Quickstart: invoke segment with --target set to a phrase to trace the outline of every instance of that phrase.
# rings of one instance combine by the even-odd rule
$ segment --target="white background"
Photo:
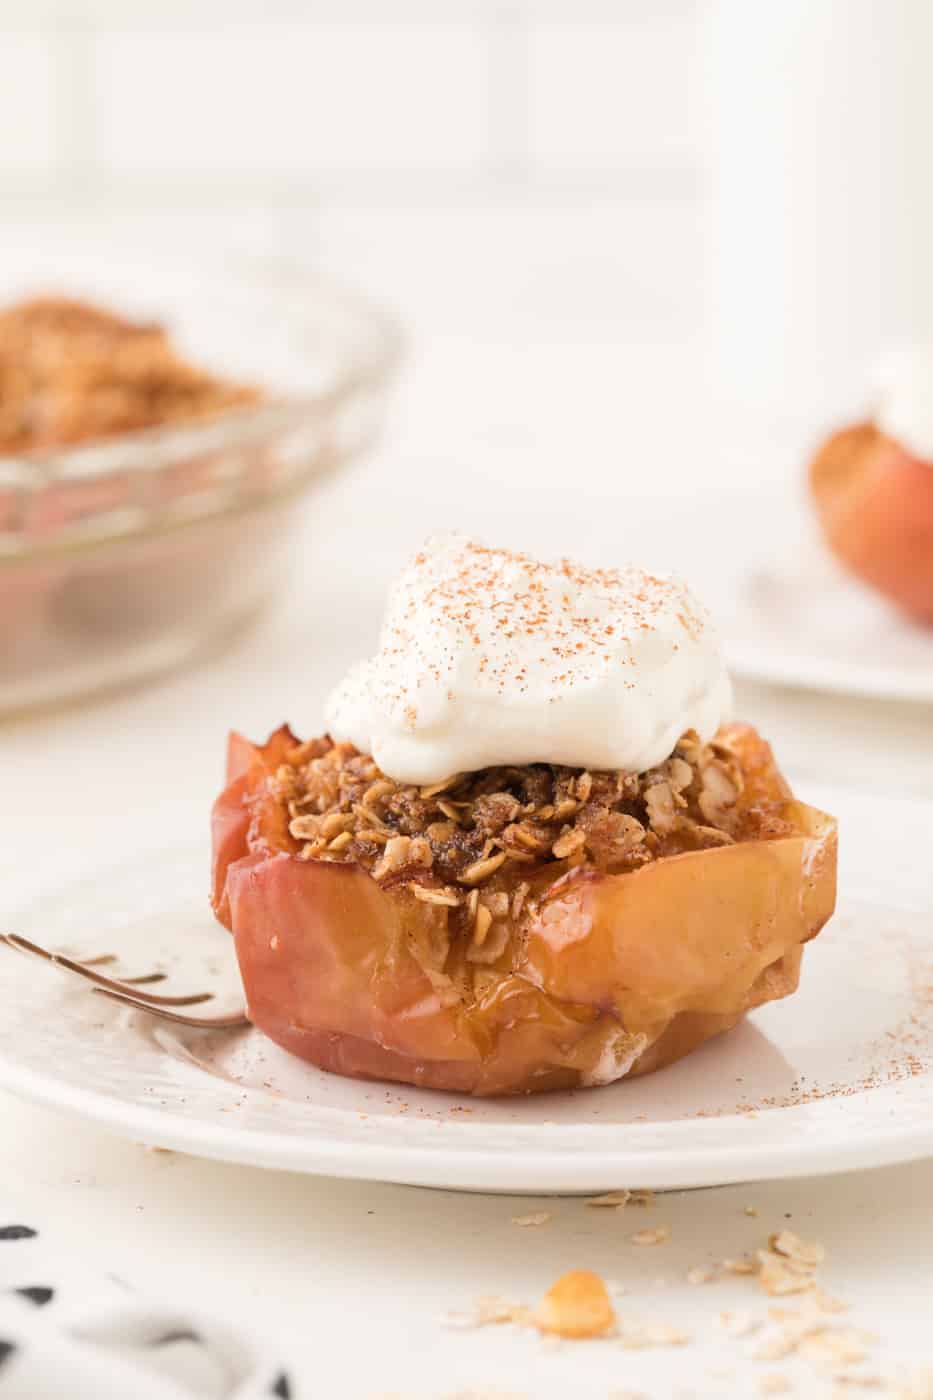
[[[3,121],[0,162],[10,196],[112,204],[131,195],[147,206],[243,204],[247,189],[270,205],[288,207],[363,199],[436,201],[453,194],[481,202],[531,190],[585,198],[596,189],[627,199],[694,196],[699,152],[692,116],[701,15],[694,0],[437,0],[400,0],[389,9],[375,0],[276,0],[260,5],[244,0],[125,0],[7,0],[0,12],[4,50]]]
[[[416,287],[449,331],[458,290],[497,343],[509,336],[509,311],[526,312],[520,342],[563,348],[598,332],[606,351],[590,399],[613,395],[615,409],[665,431],[672,387],[696,390],[675,416],[696,420],[691,443],[714,478],[787,479],[816,435],[870,399],[872,363],[890,340],[933,332],[933,281],[926,252],[933,240],[933,200],[926,141],[932,106],[923,58],[933,43],[933,17],[924,0],[751,0],[397,0],[270,0],[6,0],[0,7],[0,180],[7,264],[18,235],[146,249],[199,249],[218,263],[247,252],[267,269],[271,259],[333,264],[409,310]],[[588,479],[617,483],[619,467],[597,459],[586,464]],[[635,341],[647,349],[634,370],[615,350]],[[670,474],[673,453],[663,441],[650,470]]]

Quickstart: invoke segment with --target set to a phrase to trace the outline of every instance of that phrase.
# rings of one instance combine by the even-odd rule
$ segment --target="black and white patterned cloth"
[[[54,1251],[32,1226],[0,1216],[0,1400],[136,1400],[299,1400],[293,1383],[283,1366],[234,1326],[167,1304],[147,1302],[114,1277],[90,1281],[56,1261]]]

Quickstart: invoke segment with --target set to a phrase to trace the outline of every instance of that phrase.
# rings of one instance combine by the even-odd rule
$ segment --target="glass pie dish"
[[[208,419],[136,430],[64,449],[0,456],[0,712],[9,712],[133,681],[180,665],[254,615],[283,581],[311,488],[363,452],[377,436],[401,346],[393,319],[325,279],[305,275],[277,285],[210,282],[194,270],[102,269],[98,263],[89,275],[62,272],[54,287],[130,315],[143,315],[165,324],[181,350],[206,367],[258,386],[263,397]]]

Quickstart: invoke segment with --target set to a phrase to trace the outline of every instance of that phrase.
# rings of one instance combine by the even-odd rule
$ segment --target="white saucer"
[[[725,649],[732,670],[752,679],[862,697],[928,703],[933,702],[933,628],[926,628],[897,613],[890,605],[835,569],[830,561],[816,551],[803,553],[792,562],[751,567],[739,580],[734,595],[736,604],[725,622]]]
[[[790,495],[758,498],[740,492],[724,493],[691,512],[692,533],[676,541],[683,562],[676,566],[690,578],[715,614],[730,669],[748,679],[818,691],[869,698],[930,704],[933,700],[933,629],[912,621],[881,596],[844,572],[822,542],[811,507]]]
[[[829,1172],[909,1160],[933,1153],[933,903],[928,852],[933,803],[869,799],[838,791],[811,794],[841,817],[845,892],[836,919],[806,952],[800,993],[755,1013],[746,1024],[663,1073],[597,1090],[493,1102],[331,1077],[286,1055],[253,1030],[222,1035],[182,1030],[113,1006],[60,974],[0,949],[0,1086],[145,1142],[230,1161],[312,1173],[487,1191],[592,1192],[621,1186],[686,1187]],[[215,987],[219,1005],[237,1004],[239,993],[230,936],[212,921],[206,902],[206,849],[155,855],[43,899],[6,925],[28,936],[78,952],[117,950],[127,974],[164,966],[179,988]]]

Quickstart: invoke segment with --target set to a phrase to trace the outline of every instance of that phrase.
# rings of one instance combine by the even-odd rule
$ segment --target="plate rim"
[[[202,1116],[192,1116],[154,1099],[135,1100],[62,1076],[54,1067],[22,1058],[15,1041],[0,1046],[0,1086],[18,1097],[87,1121],[125,1138],[226,1162],[344,1178],[486,1191],[586,1193],[628,1184],[672,1189],[825,1174],[907,1162],[933,1155],[933,1069],[918,1079],[876,1085],[844,1100],[853,1109],[871,1099],[871,1132],[853,1131],[851,1115],[810,1102],[763,1108],[754,1118],[739,1109],[716,1116],[733,1133],[729,1141],[715,1140],[714,1118],[704,1117],[708,1138],[688,1142],[696,1120],[688,1116],[668,1121],[482,1122],[483,1141],[471,1139],[472,1128],[454,1116],[388,1117],[325,1102],[312,1105],[318,1116],[302,1134],[293,1125],[252,1125],[234,1117],[220,1122],[223,1100],[215,1095]],[[43,908],[66,899],[71,908],[82,889],[100,887],[106,867],[58,882],[52,890],[35,890],[19,911],[26,921],[41,917]],[[132,878],[140,864],[162,859],[194,872],[201,864],[200,844],[189,842],[136,853],[109,867],[113,877]],[[856,887],[845,889],[839,914],[849,905],[928,916],[927,898],[896,905]],[[755,1142],[753,1122],[776,1113],[788,1127],[778,1142],[767,1133]],[[896,799],[897,804],[932,812],[932,800],[911,794]],[[830,784],[840,800],[864,798],[856,789]],[[439,1122],[458,1135],[431,1139]],[[805,1129],[820,1114],[818,1137]],[[388,1086],[394,1092],[418,1093],[403,1086]],[[157,1050],[171,1059],[169,1046]],[[186,883],[178,897],[189,898]]]
[[[881,700],[920,705],[933,703],[933,673],[928,677],[902,669],[887,667],[869,671],[845,662],[820,659],[809,654],[795,653],[780,660],[772,656],[768,649],[749,642],[737,641],[725,634],[723,648],[729,670],[744,679],[787,689],[797,689],[864,700]]]
[[[94,1090],[66,1086],[42,1072],[14,1063],[0,1052],[0,1086],[21,1099],[60,1111],[135,1141],[229,1163],[345,1179],[496,1192],[581,1194],[636,1182],[623,1180],[640,1172],[659,1189],[676,1189],[820,1175],[905,1163],[933,1155],[933,1116],[864,1138],[842,1130],[821,1140],[818,1150],[803,1148],[801,1135],[792,1135],[779,1147],[771,1143],[694,1149],[686,1168],[667,1146],[640,1154],[636,1160],[624,1153],[602,1154],[596,1160],[539,1150],[534,1168],[538,1183],[530,1188],[524,1155],[517,1163],[495,1146],[463,1152],[461,1147],[372,1143],[362,1155],[359,1145],[317,1137],[294,1137],[267,1130],[242,1132],[233,1126],[170,1116],[154,1104],[127,1105]],[[641,1125],[573,1125],[572,1132],[623,1130]],[[490,1184],[491,1176],[483,1171],[483,1184],[477,1185],[478,1168],[489,1165],[499,1185]],[[567,1172],[572,1163],[574,1185],[567,1184]]]

